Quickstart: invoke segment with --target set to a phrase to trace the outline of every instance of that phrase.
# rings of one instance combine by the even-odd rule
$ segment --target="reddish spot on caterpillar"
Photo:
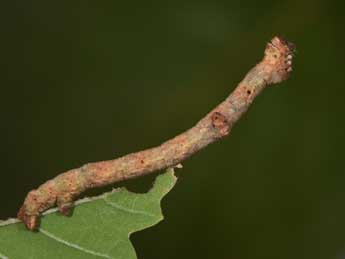
[[[214,112],[211,117],[213,127],[217,129],[218,129],[222,136],[224,136],[228,134],[229,132],[229,127],[227,119],[222,113],[218,112]]]

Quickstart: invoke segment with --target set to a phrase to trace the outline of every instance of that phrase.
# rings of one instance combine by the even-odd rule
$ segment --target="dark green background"
[[[344,162],[345,126],[344,122],[345,98],[344,1],[211,1],[23,1],[3,2],[1,20],[1,65],[1,139],[0,218],[14,217],[28,191],[65,170],[77,167],[87,162],[110,159],[159,144],[190,127],[228,95],[250,68],[261,59],[265,45],[275,34],[283,35],[296,44],[298,49],[291,78],[278,86],[267,88],[236,126],[228,138],[203,150],[184,163],[177,186],[165,199],[163,207],[167,219],[155,227],[133,235],[132,239],[140,258],[231,258],[235,259],[274,258],[345,259],[345,177]],[[148,190],[153,177],[131,181],[129,189],[140,191]]]

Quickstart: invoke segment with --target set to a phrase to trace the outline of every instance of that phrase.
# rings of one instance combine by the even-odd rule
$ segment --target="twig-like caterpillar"
[[[198,122],[195,126],[181,134],[157,147],[134,153],[113,160],[90,163],[79,168],[68,171],[41,185],[38,189],[30,191],[18,213],[18,218],[23,221],[29,230],[37,229],[41,213],[51,207],[57,205],[61,213],[67,215],[73,205],[73,200],[81,193],[87,189],[108,185],[120,181],[145,175],[155,171],[175,166],[204,147],[229,134],[230,130],[235,122],[239,119],[248,108],[256,96],[268,85],[278,83],[286,79],[291,71],[293,53],[295,48],[293,44],[279,37],[275,37],[266,46],[264,59],[250,71],[231,94],[225,100]]]

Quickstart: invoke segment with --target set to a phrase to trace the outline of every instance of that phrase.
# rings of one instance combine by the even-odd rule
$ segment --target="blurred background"
[[[189,128],[226,97],[243,77],[262,57],[266,42],[276,35],[282,35],[297,45],[297,52],[294,62],[294,72],[289,80],[275,87],[268,87],[233,129],[230,136],[198,153],[183,163],[184,168],[178,171],[179,182],[164,200],[162,206],[166,218],[155,227],[133,234],[131,238],[140,258],[231,258],[235,259],[272,258],[333,258],[345,258],[345,174],[344,166],[345,126],[345,97],[344,1],[246,1],[216,0],[192,1],[17,1],[3,2],[2,12],[1,97],[0,107],[1,123],[0,133],[1,141],[0,219],[14,217],[27,192],[60,173],[92,161],[106,160],[157,145]],[[149,189],[155,175],[125,183],[131,191],[143,192]],[[113,188],[111,187],[87,193],[93,195]]]

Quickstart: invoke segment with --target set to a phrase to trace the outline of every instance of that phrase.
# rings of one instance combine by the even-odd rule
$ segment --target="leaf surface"
[[[131,193],[124,188],[116,189],[95,198],[89,198],[78,201],[71,217],[65,217],[58,214],[55,209],[48,212],[42,219],[39,231],[35,233],[26,230],[23,224],[13,219],[0,222],[0,259],[7,259],[39,259],[48,258],[52,259],[63,258],[81,258],[85,259],[98,258],[127,259],[137,259],[135,251],[129,239],[131,233],[153,226],[163,219],[160,203],[162,198],[172,189],[176,181],[172,168],[165,173],[156,177],[153,188],[148,192],[143,194]]]

